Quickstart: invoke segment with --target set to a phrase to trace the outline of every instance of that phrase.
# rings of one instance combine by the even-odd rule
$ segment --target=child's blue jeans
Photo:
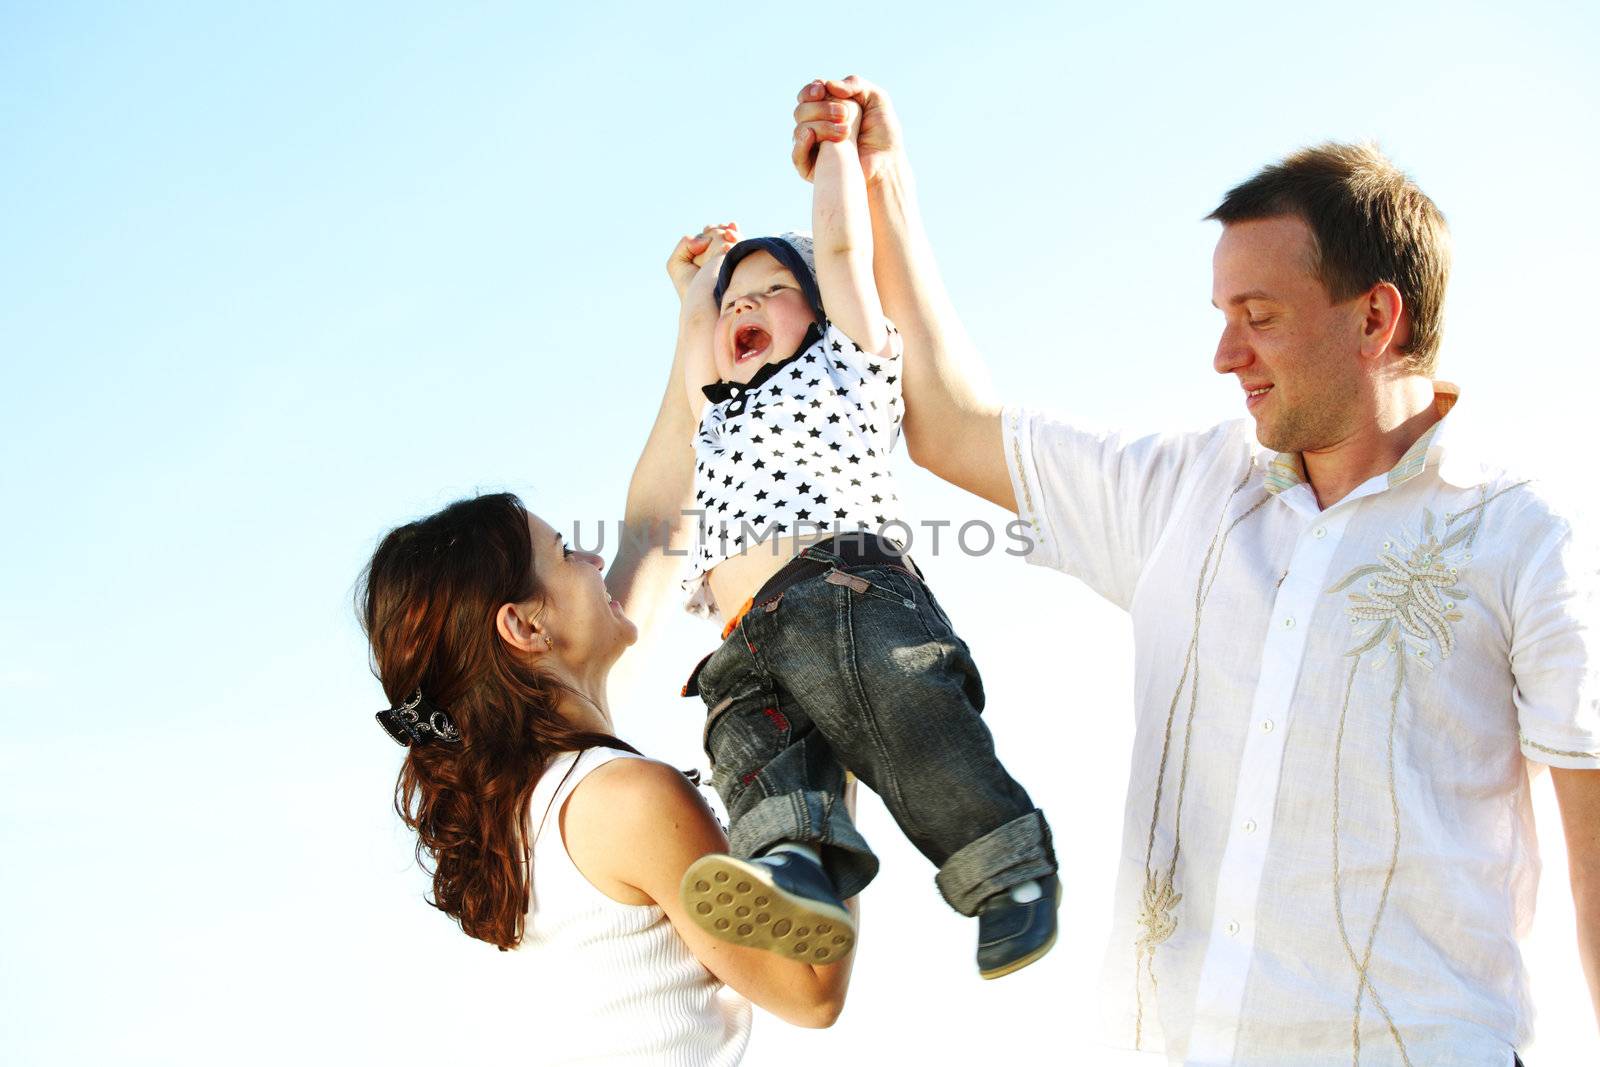
[[[842,802],[846,766],[881,797],[904,833],[938,869],[936,884],[951,907],[972,916],[989,896],[1056,871],[1048,825],[1023,788],[1002,768],[980,714],[984,704],[983,684],[967,647],[916,572],[894,563],[855,564],[822,549],[806,548],[800,555],[830,568],[754,603],[739,624],[691,678],[708,708],[703,742],[731,822],[730,850],[748,859],[785,840],[817,845],[840,897],[852,897],[874,878],[879,862],[852,822]]]

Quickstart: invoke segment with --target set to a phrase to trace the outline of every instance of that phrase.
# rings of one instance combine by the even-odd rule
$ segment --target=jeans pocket
[[[855,593],[889,601],[909,609],[917,607],[915,601],[894,585],[889,573],[883,568],[874,568],[865,572],[840,570],[836,568],[827,572],[823,577],[825,583],[849,589]]]

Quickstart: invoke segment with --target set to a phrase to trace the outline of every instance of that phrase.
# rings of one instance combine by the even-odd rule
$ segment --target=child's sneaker
[[[1036,899],[1023,903],[1017,902],[1009,892],[1003,892],[987,900],[979,911],[979,939],[977,951],[977,962],[982,979],[992,979],[1008,975],[1042,958],[1054,945],[1057,932],[1056,914],[1060,897],[1059,879],[1052,875],[1037,881],[1042,891]]]
[[[722,854],[707,854],[690,865],[681,883],[680,895],[696,924],[719,939],[775,952],[816,964],[836,962],[853,950],[856,930],[852,917],[839,900],[825,871],[811,860],[787,851],[749,861]]]

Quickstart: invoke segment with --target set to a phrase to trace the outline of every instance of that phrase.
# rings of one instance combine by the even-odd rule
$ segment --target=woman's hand
[[[688,290],[707,264],[720,259],[732,245],[739,241],[737,223],[729,222],[719,225],[708,225],[695,235],[686,235],[678,241],[667,261],[666,269],[681,300],[687,299]],[[701,286],[708,295],[714,287],[715,277],[703,281]]]

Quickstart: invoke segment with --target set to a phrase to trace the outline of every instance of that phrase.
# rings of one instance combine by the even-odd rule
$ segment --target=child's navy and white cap
[[[765,251],[793,275],[813,311],[817,324],[821,325],[827,322],[815,273],[813,239],[808,233],[787,232],[775,237],[762,237],[743,240],[730,249],[723,260],[714,292],[714,303],[719,309],[734,270],[741,260],[758,251]]]

